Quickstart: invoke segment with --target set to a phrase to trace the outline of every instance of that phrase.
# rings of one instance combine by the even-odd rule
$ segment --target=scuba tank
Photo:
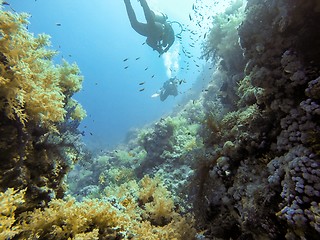
[[[154,17],[155,22],[158,22],[164,24],[168,18],[166,14],[159,12],[153,11]]]

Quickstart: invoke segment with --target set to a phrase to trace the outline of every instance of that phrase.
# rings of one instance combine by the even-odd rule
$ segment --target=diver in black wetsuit
[[[166,100],[166,99],[169,95],[176,96],[178,95],[177,82],[175,81],[176,79],[176,77],[172,78],[171,78],[165,82],[164,82],[163,86],[160,90],[160,100],[162,101]]]
[[[167,52],[174,42],[175,38],[174,32],[171,26],[167,21],[167,16],[164,14],[155,14],[149,7],[146,0],[140,0],[140,3],[143,9],[144,13],[147,23],[142,23],[137,20],[136,16],[131,4],[130,0],[124,0],[127,12],[132,28],[139,34],[147,37],[146,43],[155,50],[161,55],[165,52]]]

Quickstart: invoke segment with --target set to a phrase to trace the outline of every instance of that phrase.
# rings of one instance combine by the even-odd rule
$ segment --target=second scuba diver
[[[156,93],[151,96],[151,97],[155,98],[160,96],[160,100],[163,101],[165,101],[166,100],[168,96],[172,95],[173,96],[177,96],[178,94],[177,81],[178,81],[176,77],[172,78],[171,78],[165,82],[164,83],[161,89]]]

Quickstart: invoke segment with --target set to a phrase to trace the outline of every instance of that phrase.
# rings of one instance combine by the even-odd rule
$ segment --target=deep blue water
[[[86,109],[88,117],[84,120],[80,127],[86,134],[84,139],[90,147],[104,148],[113,146],[121,142],[130,129],[140,127],[153,121],[170,112],[192,85],[200,71],[194,64],[202,65],[204,61],[197,59],[201,54],[201,41],[197,42],[194,47],[189,47],[193,42],[187,32],[182,33],[182,42],[176,41],[176,45],[171,48],[171,52],[176,52],[176,57],[169,55],[161,57],[148,46],[144,45],[145,37],[139,35],[131,27],[126,12],[123,0],[13,0],[7,2],[18,12],[26,12],[31,13],[29,31],[35,34],[44,33],[51,35],[52,48],[57,49],[60,53],[55,59],[55,63],[61,63],[61,59],[65,58],[68,62],[76,62],[84,76],[83,89],[74,96]],[[190,23],[189,14],[192,14],[192,5],[198,2],[190,0],[150,0],[150,8],[167,13],[170,21],[177,21],[186,25]],[[162,103],[158,98],[150,98],[170,76],[176,76],[180,79],[184,79],[187,83],[178,86],[180,94],[176,97],[170,97]],[[131,0],[140,21],[145,21],[140,6],[136,0]],[[197,32],[197,40],[207,30],[191,24],[188,28]],[[193,57],[190,59],[182,54],[182,46],[190,51]],[[188,71],[181,69],[188,61],[190,66]],[[180,32],[179,26],[175,23],[174,28],[176,32]],[[171,60],[172,64],[166,66],[165,60]],[[169,67],[176,70],[172,73],[168,72]],[[138,84],[142,82],[146,83],[142,86]],[[143,87],[145,91],[139,91]],[[126,62],[122,61],[127,58]]]

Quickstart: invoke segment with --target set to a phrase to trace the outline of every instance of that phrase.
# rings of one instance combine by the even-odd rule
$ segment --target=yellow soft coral
[[[52,123],[63,121],[66,113],[66,103],[73,93],[80,90],[83,78],[76,64],[69,65],[65,60],[60,67],[54,65],[52,59],[56,52],[45,48],[50,45],[49,36],[41,33],[36,39],[32,34],[28,32],[25,26],[28,22],[28,14],[22,14],[12,13],[0,10],[0,96],[0,110],[4,110],[8,118],[17,120],[24,124],[28,121],[34,121],[38,124],[48,126]],[[84,114],[80,107],[76,107],[75,118],[83,118]]]
[[[132,181],[122,185],[115,189],[116,196],[105,199],[89,199],[82,202],[77,202],[72,198],[68,200],[55,199],[50,202],[49,206],[31,211],[20,213],[19,216],[15,216],[15,211],[18,205],[22,204],[24,200],[25,189],[19,192],[9,188],[5,193],[0,193],[0,239],[10,239],[15,236],[19,239],[83,239],[148,239],[153,240],[194,239],[195,235],[192,218],[182,216],[173,210],[173,201],[170,196],[170,192],[163,187],[158,179],[153,179],[147,176],[144,181],[137,182]],[[155,203],[149,205],[146,210],[139,197],[139,192],[144,190],[141,184],[152,181],[156,182],[154,190],[152,194],[153,198],[149,203]],[[171,218],[160,225],[156,224],[148,219],[148,212],[161,218],[167,215]],[[168,208],[164,205],[169,205],[168,212],[160,208]],[[172,202],[168,204],[163,201]]]
[[[80,121],[86,117],[86,112],[83,108],[77,101],[73,99],[69,99],[67,106],[68,108],[72,108],[73,110],[70,117],[73,119],[71,120],[76,120]]]
[[[173,217],[174,202],[172,198],[170,197],[170,193],[163,185],[160,178],[157,176],[154,178],[150,178],[147,174],[139,183],[141,187],[138,196],[140,202],[146,205],[144,207],[147,215],[149,215],[149,218],[156,224],[161,225],[166,222],[170,222]]]
[[[6,192],[2,193],[0,191],[0,239],[10,239],[21,231],[20,226],[14,226],[15,220],[16,222],[15,215],[15,211],[17,207],[18,206],[24,202],[24,197],[25,191],[22,191],[18,192],[11,188],[9,188]]]
[[[147,175],[142,178],[140,182],[140,183],[142,191],[139,192],[139,196],[138,196],[140,200],[143,204],[151,200],[152,198],[154,193],[161,182],[160,183],[160,179],[157,175],[155,178],[151,178]]]
[[[91,232],[96,237],[97,229],[105,230],[114,228],[124,220],[120,212],[108,202],[106,202],[95,200],[88,201],[81,203],[77,203],[72,199],[68,201],[58,200],[53,200],[48,207],[43,210],[38,209],[32,212],[29,212],[22,215],[24,219],[28,219],[21,224],[23,231],[21,234],[26,239],[33,239],[38,236],[46,236],[46,239],[67,239],[77,235],[78,240],[83,233]],[[112,234],[108,235],[107,232],[105,236],[112,236]],[[94,239],[93,237],[88,239]]]
[[[81,203],[77,203],[73,200],[66,201],[58,200],[53,200],[48,207],[43,210],[37,210],[20,215],[24,220],[21,226],[21,230],[20,236],[24,239],[46,238],[47,239],[72,239],[72,236],[76,236],[73,239],[101,239],[102,235],[104,238],[131,239],[162,239],[166,240],[179,239],[191,239],[195,232],[189,222],[181,216],[177,217],[169,223],[163,226],[155,226],[150,222],[146,220],[142,220],[139,216],[140,211],[137,204],[130,200],[121,202],[125,203],[121,208],[121,203],[115,202],[111,204],[110,202],[101,200],[89,200]]]
[[[153,195],[153,201],[145,204],[145,208],[148,214],[150,214],[150,219],[157,224],[161,225],[166,222],[170,222],[173,217],[174,211],[174,203],[173,199],[169,196],[169,192],[165,189],[158,189]]]

